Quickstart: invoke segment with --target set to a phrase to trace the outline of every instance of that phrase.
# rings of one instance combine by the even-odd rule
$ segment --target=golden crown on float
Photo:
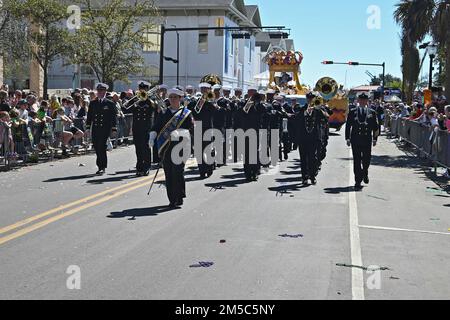
[[[290,51],[284,52],[286,51],[277,51],[275,52],[271,52],[266,58],[266,63],[271,67],[278,69],[277,67],[280,67],[280,72],[288,69],[291,73],[294,66],[297,70],[303,60],[303,56],[301,52]]]
[[[303,54],[298,51],[286,51],[279,47],[274,47],[268,52],[264,58],[264,62],[269,65],[270,77],[269,83],[272,84],[274,81],[276,72],[288,72],[293,74],[293,78],[296,83],[295,85],[297,94],[306,94],[306,88],[301,85],[299,77],[300,71],[300,65],[303,60]]]

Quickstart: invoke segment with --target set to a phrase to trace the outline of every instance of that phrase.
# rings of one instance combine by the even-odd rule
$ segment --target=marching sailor
[[[137,176],[148,176],[151,165],[151,150],[148,145],[149,136],[150,130],[153,126],[155,122],[155,118],[159,108],[151,101],[146,92],[150,91],[150,83],[143,81],[138,84],[138,92],[135,98],[127,102],[123,109],[125,109],[132,113],[133,117],[132,127],[133,137],[136,153],[137,161],[136,166]]]
[[[109,86],[103,83],[99,83],[96,88],[97,92],[97,98],[90,102],[86,122],[86,129],[92,131],[92,140],[94,149],[95,149],[97,158],[96,163],[98,167],[97,175],[103,175],[107,166],[107,141],[111,134],[111,132],[117,132],[117,109],[115,104],[113,101],[106,99],[106,93],[109,87]]]
[[[318,173],[318,149],[320,141],[320,123],[325,116],[322,110],[318,107],[314,107],[313,99],[317,96],[311,92],[307,94],[307,99],[308,103],[302,108],[299,111],[295,116],[296,138],[300,153],[301,163],[302,181],[303,185],[307,185],[309,179],[314,186],[317,182],[316,177]]]
[[[361,183],[364,181],[365,185],[369,183],[368,171],[371,163],[371,158],[372,146],[375,147],[379,133],[379,127],[376,110],[375,111],[368,107],[369,97],[366,93],[361,93],[358,98],[358,103],[357,107],[350,110],[346,125],[345,137],[347,141],[347,145],[352,147],[354,163],[355,187],[356,191],[362,189]]]
[[[172,155],[173,149],[180,143],[190,142],[190,135],[189,130],[193,130],[194,122],[191,111],[186,107],[181,106],[181,100],[185,93],[175,88],[168,90],[168,98],[170,102],[169,106],[166,111],[161,114],[158,118],[150,133],[149,146],[153,147],[155,141],[165,174],[167,194],[170,202],[169,208],[173,209],[183,205],[183,200],[186,196],[184,173],[185,164],[190,154],[184,154],[183,149],[180,153]],[[175,159],[178,155],[184,160],[179,163]]]
[[[202,126],[202,139],[198,139],[202,141],[202,146],[201,151],[202,157],[197,160],[201,179],[205,179],[206,177],[210,177],[213,173],[213,164],[207,164],[208,160],[210,159],[212,155],[205,155],[205,149],[209,146],[210,142],[208,141],[204,141],[203,137],[206,131],[213,128],[213,119],[214,113],[216,108],[214,102],[214,96],[211,90],[211,84],[207,83],[200,83],[199,85],[202,95],[200,98],[191,102],[188,107],[191,111],[195,121],[201,122]],[[194,141],[196,139],[194,136]]]

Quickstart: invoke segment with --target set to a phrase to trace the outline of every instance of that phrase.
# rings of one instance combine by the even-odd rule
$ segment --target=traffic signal
[[[353,65],[354,66],[359,65],[359,62],[353,62],[352,61],[348,62],[349,65]]]
[[[332,64],[335,62],[331,61],[324,61],[321,63],[326,65],[328,64]]]

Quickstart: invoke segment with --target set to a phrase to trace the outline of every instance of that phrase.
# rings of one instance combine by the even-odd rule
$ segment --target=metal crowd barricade
[[[405,118],[398,118],[396,119],[389,115],[387,115],[386,124],[391,135],[398,137],[406,141],[415,147],[419,151],[419,155],[424,155],[431,160],[432,160],[435,166],[435,172],[437,171],[437,165],[439,165],[450,169],[450,132],[443,130],[431,129],[431,127]]]
[[[9,161],[10,153],[14,150],[10,150],[9,132],[10,128],[4,123],[0,121],[0,164],[6,167],[7,169],[9,166]]]
[[[0,137],[0,165],[4,165],[8,168],[15,158],[10,155],[17,152],[17,156],[27,162],[30,152],[34,152],[39,155],[38,145],[45,143],[45,147],[50,151],[50,162],[54,157],[55,149],[61,149],[63,140],[63,133],[65,125],[61,119],[53,119],[52,123],[40,124],[33,124],[27,125],[23,124],[16,128],[12,133],[15,150],[9,150],[9,144],[1,143],[1,141],[8,141],[8,137]],[[123,118],[119,118],[117,124],[118,134],[111,133],[111,141],[122,140],[126,139],[133,140],[132,130],[133,120],[133,114],[125,114]],[[74,126],[84,132],[86,123],[84,118],[77,118],[72,121]],[[88,145],[92,142],[90,136],[85,135],[85,152],[88,153]],[[81,144],[81,140],[72,141],[72,145],[76,146]],[[0,122],[0,126],[5,125]],[[0,135],[4,135],[1,131]]]

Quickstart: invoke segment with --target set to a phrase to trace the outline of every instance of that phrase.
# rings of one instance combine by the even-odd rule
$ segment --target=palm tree
[[[401,37],[406,39],[401,42],[409,42],[413,47],[423,41],[427,35],[431,35],[434,41],[439,47],[445,51],[445,85],[447,96],[450,92],[450,13],[450,0],[401,0],[398,4],[394,16],[396,22],[402,26],[403,32]],[[404,56],[404,63],[408,63],[405,60]]]

